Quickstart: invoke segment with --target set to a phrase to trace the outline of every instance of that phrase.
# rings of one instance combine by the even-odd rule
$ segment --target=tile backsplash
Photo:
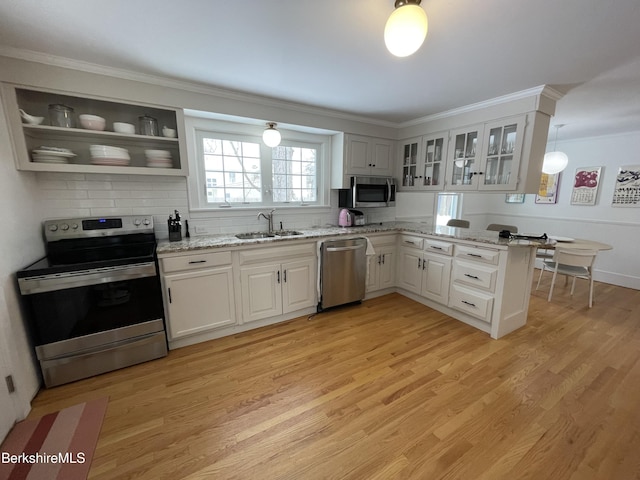
[[[157,238],[168,238],[167,217],[177,209],[181,214],[182,218],[189,221],[190,232],[192,236],[212,234],[246,232],[266,229],[266,221],[257,219],[256,210],[225,209],[219,212],[214,211],[190,213],[188,207],[187,183],[186,177],[37,172],[38,193],[44,212],[44,219],[122,215],[153,215]],[[336,191],[332,191],[330,199],[332,207],[288,208],[275,209],[274,227],[279,228],[281,221],[284,229],[299,229],[317,226],[336,225],[339,211]],[[395,217],[395,208],[363,208],[368,223],[393,221]],[[268,211],[270,207],[265,207],[260,210]]]

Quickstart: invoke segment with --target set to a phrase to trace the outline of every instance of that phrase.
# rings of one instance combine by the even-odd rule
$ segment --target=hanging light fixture
[[[542,169],[542,172],[546,174],[555,174],[560,172],[564,170],[568,164],[568,157],[564,152],[557,151],[556,146],[557,142],[558,130],[565,125],[563,124],[559,124],[555,126],[556,130],[554,145],[554,150],[545,154],[544,157]]]
[[[425,40],[428,28],[428,19],[426,13],[420,6],[421,0],[396,0],[394,5],[395,9],[387,20],[384,32],[384,37],[387,48],[393,55],[400,57],[405,57],[410,55],[417,51]]]
[[[279,145],[281,140],[281,135],[279,131],[274,127],[278,124],[272,122],[268,122],[267,125],[268,128],[264,130],[262,137],[265,144],[270,147],[275,147]]]

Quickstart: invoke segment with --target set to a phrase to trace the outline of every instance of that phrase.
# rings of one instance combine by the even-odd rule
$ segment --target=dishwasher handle
[[[355,246],[334,247],[327,247],[325,250],[328,252],[350,251],[361,249],[365,247],[364,245],[353,245]]]

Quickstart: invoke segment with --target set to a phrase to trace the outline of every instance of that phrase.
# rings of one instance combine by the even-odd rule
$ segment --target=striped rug
[[[15,480],[86,480],[108,402],[108,397],[100,399],[76,405],[45,416],[39,419],[22,421],[15,425],[1,446],[0,479]]]

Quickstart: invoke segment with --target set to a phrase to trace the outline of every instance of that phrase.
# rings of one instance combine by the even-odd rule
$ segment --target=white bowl
[[[80,123],[83,128],[91,130],[95,130],[100,131],[105,129],[106,124],[106,120],[102,117],[94,115],[86,114],[80,114],[79,117]]]
[[[174,129],[169,128],[165,126],[165,127],[162,128],[162,133],[164,137],[171,138],[176,138],[177,134],[176,130]]]
[[[158,150],[148,149],[144,151],[146,157],[151,158],[167,158],[167,159],[171,158],[171,152],[166,150]]]
[[[131,134],[135,134],[135,127],[133,124],[121,122],[114,122],[113,125],[113,131],[118,133]]]
[[[92,158],[119,158],[128,159],[130,158],[128,150],[124,148],[111,146],[101,145],[90,145],[90,151]]]

